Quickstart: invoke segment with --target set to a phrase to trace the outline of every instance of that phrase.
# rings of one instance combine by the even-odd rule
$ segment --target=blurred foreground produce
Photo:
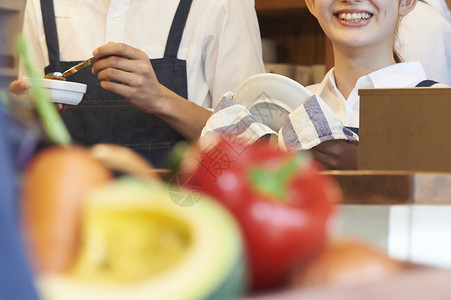
[[[29,259],[35,270],[35,279],[41,299],[48,300],[131,299],[135,300],[200,299],[235,299],[243,295],[247,287],[247,275],[245,267],[243,243],[239,227],[232,215],[214,200],[207,198],[188,209],[176,205],[174,199],[185,198],[190,191],[186,191],[177,186],[164,185],[151,165],[140,155],[123,146],[108,144],[98,144],[88,149],[73,145],[62,122],[53,105],[40,88],[31,89],[42,122],[51,143],[60,144],[43,149],[35,155],[27,166],[21,184],[21,215],[22,231]],[[135,177],[116,179],[126,173]]]
[[[392,259],[386,254],[373,246],[352,238],[340,238],[331,240],[317,257],[305,266],[298,269],[293,275],[290,287],[328,286],[345,285],[356,285],[366,282],[381,280],[400,273],[405,270],[405,263]]]
[[[108,143],[100,143],[92,146],[90,149],[91,154],[109,168],[117,172],[124,173],[140,177],[146,177],[156,179],[158,178],[156,173],[152,173],[153,167],[145,158],[138,153],[127,147],[120,145]]]
[[[25,171],[22,182],[21,213],[26,245],[33,265],[38,271],[49,272],[59,272],[66,271],[73,263],[79,248],[80,217],[83,199],[88,191],[92,188],[108,182],[112,177],[111,171],[93,157],[87,149],[77,146],[55,146],[43,150],[34,156]]]
[[[25,69],[30,81],[30,91],[33,97],[36,110],[42,122],[42,124],[49,139],[54,143],[60,145],[67,145],[71,144],[72,140],[70,135],[54,104],[50,100],[48,93],[43,89],[39,81],[39,76],[33,63],[30,58],[25,40],[23,36],[19,35],[16,40],[16,48],[21,59],[24,65]]]
[[[52,274],[44,274],[38,278],[38,286],[44,300],[131,299],[135,300],[198,299],[235,299],[243,295],[246,285],[246,279],[243,258],[243,246],[238,225],[231,214],[217,202],[205,197],[195,205],[188,208],[177,206],[171,199],[171,193],[190,193],[178,187],[170,187],[158,181],[143,181],[129,177],[124,177],[91,191],[85,201],[82,220],[82,249],[79,254],[75,267],[70,273]]]
[[[189,151],[178,172],[179,181],[192,190],[201,190],[217,199],[231,211],[239,222],[245,238],[247,254],[250,265],[252,290],[257,291],[279,287],[284,283],[294,266],[307,261],[320,250],[326,239],[329,220],[333,212],[333,204],[342,200],[337,185],[328,177],[316,174],[321,170],[308,153],[289,153],[272,149],[268,145],[256,143],[250,146],[240,141],[223,137],[203,150],[194,147],[194,151]]]

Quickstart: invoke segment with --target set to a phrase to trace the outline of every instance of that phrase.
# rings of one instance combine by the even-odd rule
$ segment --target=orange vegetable
[[[25,171],[22,184],[21,213],[22,227],[28,252],[33,266],[40,272],[62,272],[68,270],[72,265],[78,251],[79,244],[80,217],[83,200],[87,192],[92,188],[107,182],[113,177],[112,172],[103,164],[92,156],[88,149],[78,146],[56,146],[47,148],[35,155]]]
[[[330,241],[320,254],[305,267],[297,270],[292,278],[291,287],[329,285],[357,284],[359,283],[382,279],[399,273],[405,269],[405,263],[392,259],[382,251],[354,238],[348,238],[344,239],[338,239]]]

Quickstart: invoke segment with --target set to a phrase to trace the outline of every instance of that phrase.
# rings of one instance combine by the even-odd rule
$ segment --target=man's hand
[[[120,95],[132,105],[144,112],[154,114],[160,118],[187,139],[192,140],[199,138],[201,131],[207,120],[211,115],[211,111],[200,106],[180,96],[159,83],[149,58],[145,52],[127,45],[119,43],[109,43],[94,50],[93,55],[98,59],[94,64],[92,69],[93,73],[97,75],[101,83],[102,88]]]
[[[29,85],[28,84],[26,81],[22,80],[16,80],[12,82],[11,81],[9,88],[10,92],[17,95],[21,95],[25,94],[28,90]]]
[[[312,148],[311,152],[316,159],[326,168],[330,170],[356,170],[358,167],[358,143],[345,140],[333,140],[324,142]]]
[[[149,59],[148,55],[142,51],[125,44],[111,42],[94,50],[93,55],[99,59],[94,64],[92,70],[94,74],[97,74],[103,88],[122,96],[133,105],[145,112],[150,113],[159,113],[161,108],[159,105],[165,101],[158,101],[164,98],[165,88],[159,83]],[[121,83],[112,82],[113,80]]]
[[[24,95],[28,93],[28,90],[29,86],[27,82],[23,80],[16,80],[12,82],[11,81],[9,88],[10,92],[16,95]],[[59,103],[55,103],[55,106],[60,113],[64,112],[67,108],[67,105]],[[30,100],[31,102],[31,98],[30,96]]]

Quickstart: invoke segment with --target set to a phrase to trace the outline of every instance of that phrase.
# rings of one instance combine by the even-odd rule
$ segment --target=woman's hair
[[[393,52],[393,56],[396,63],[404,62],[401,56],[396,50],[394,47]],[[399,17],[395,28],[394,35],[394,45],[396,44],[395,41],[396,41],[398,37],[398,33],[400,22],[402,18],[403,17]]]
[[[394,49],[393,52],[394,59],[396,63],[404,62],[403,61],[403,60],[399,53]]]

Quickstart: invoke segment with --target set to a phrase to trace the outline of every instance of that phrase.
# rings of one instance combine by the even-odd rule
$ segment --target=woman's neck
[[[362,51],[361,49],[354,51],[350,51],[350,49],[346,49],[346,51],[342,51],[338,48],[334,46],[334,54],[335,64],[334,75],[337,87],[345,98],[346,100],[354,88],[358,79],[363,76],[388,66],[396,63],[393,56],[393,53],[388,54],[387,51],[376,51],[374,48],[367,51]],[[385,52],[388,55],[380,55]]]

